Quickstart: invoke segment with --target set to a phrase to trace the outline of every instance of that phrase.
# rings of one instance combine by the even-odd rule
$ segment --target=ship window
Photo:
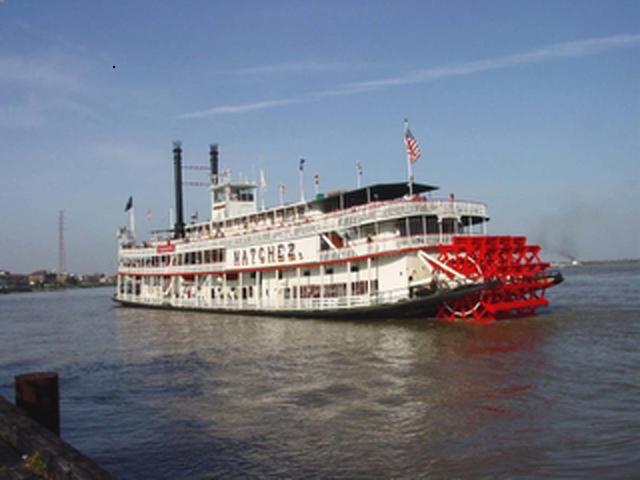
[[[324,273],[329,275],[334,273],[334,272],[333,268],[328,268],[324,271],[326,272]]]
[[[455,226],[456,220],[452,218],[446,218],[442,220],[442,230],[444,234],[450,234],[455,233]]]
[[[278,279],[282,279],[283,277],[283,271],[281,270],[277,270],[276,273],[276,278]]]
[[[375,233],[375,228],[374,224],[367,224],[362,226],[361,227],[361,238],[371,237],[376,234]]]
[[[439,231],[437,217],[433,216],[427,216],[426,219],[426,223],[427,233],[431,234],[435,234],[439,233]]]
[[[351,272],[359,272],[359,266],[357,265],[352,265],[351,268]]]
[[[363,295],[367,293],[367,282],[365,281],[358,281],[356,282],[352,282],[351,287],[351,291],[352,295]]]
[[[308,270],[304,270],[303,272],[303,276],[307,277],[310,276],[310,271]]]
[[[396,227],[397,235],[403,237],[407,235],[407,230],[406,219],[402,219],[396,222]]]
[[[423,217],[419,216],[415,216],[417,217],[412,217],[409,219],[410,231],[410,235],[419,235],[423,234]]]

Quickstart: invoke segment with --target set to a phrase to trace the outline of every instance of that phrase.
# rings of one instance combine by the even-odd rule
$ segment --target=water
[[[0,394],[13,399],[13,375],[34,370],[56,370],[61,378],[63,438],[124,479],[299,478],[640,478],[640,264],[609,264],[566,269],[566,282],[549,293],[554,307],[535,318],[502,322],[492,326],[445,325],[429,320],[356,322],[229,317],[204,314],[117,308],[110,302],[111,289],[7,295],[0,297]]]

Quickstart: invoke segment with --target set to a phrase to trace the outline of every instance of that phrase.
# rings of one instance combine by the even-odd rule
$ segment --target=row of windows
[[[212,249],[203,251],[187,252],[182,254],[166,255],[159,255],[143,258],[125,258],[121,259],[121,266],[126,267],[140,268],[143,267],[162,267],[188,265],[197,265],[215,263],[221,263],[225,261],[225,253],[224,249]]]
[[[305,286],[298,286],[288,287],[284,289],[284,299],[296,299],[300,294],[300,298],[320,298],[321,285],[307,285]],[[336,283],[324,285],[324,298],[332,298],[347,296],[347,283]],[[253,286],[246,286],[241,288],[237,287],[233,287],[228,291],[232,298],[237,299],[240,293],[242,299],[254,298],[257,291]],[[351,282],[351,295],[364,295],[369,293],[369,282],[363,280],[359,281]],[[222,288],[218,287],[211,290],[211,298],[223,297]],[[373,295],[378,292],[378,281],[373,279],[370,283],[370,290]],[[269,289],[264,289],[264,296],[269,298]]]
[[[292,298],[297,298],[298,292],[301,298],[320,298],[323,286],[319,285],[305,285],[303,286],[286,288],[284,293],[285,299]],[[333,298],[347,296],[347,283],[337,283],[324,285],[324,298]],[[365,280],[351,282],[351,295],[364,295],[369,293],[369,282]],[[373,279],[370,283],[370,290],[373,295],[378,292],[378,281]]]
[[[456,220],[447,218],[442,220],[441,226],[439,224],[436,217],[428,216],[424,217],[420,216],[414,216],[416,217],[411,217],[399,220],[396,223],[396,229],[400,236],[430,234],[438,234],[442,228],[442,233],[447,234],[456,233],[456,230],[461,228],[461,224],[456,224]]]

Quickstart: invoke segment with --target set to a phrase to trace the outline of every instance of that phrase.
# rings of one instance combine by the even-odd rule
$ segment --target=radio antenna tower
[[[64,241],[64,211],[60,209],[59,213],[58,230],[58,258],[57,277],[60,282],[64,281],[66,273],[66,257]]]

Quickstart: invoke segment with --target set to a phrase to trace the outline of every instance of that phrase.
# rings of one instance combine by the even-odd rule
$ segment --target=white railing
[[[119,267],[118,272],[123,273],[153,275],[166,275],[175,274],[176,272],[188,274],[199,274],[213,272],[220,272],[224,271],[224,263],[209,264],[189,265],[164,266],[160,267],[145,266],[137,267]]]
[[[190,298],[176,298],[158,297],[152,298],[144,295],[120,294],[118,299],[145,305],[159,306],[165,304],[178,308],[190,308],[208,310],[224,309],[231,310],[259,310],[276,312],[281,311],[317,311],[346,309],[396,303],[406,300],[409,296],[407,287],[390,290],[361,295],[315,298],[262,298],[239,299],[229,297],[212,299],[206,296],[194,296]]]
[[[390,200],[392,201],[375,202],[343,210],[308,217],[287,225],[273,226],[262,230],[240,229],[225,232],[226,236],[221,238],[208,237],[192,241],[187,240],[173,241],[180,252],[194,251],[210,248],[252,246],[306,237],[333,230],[339,230],[367,223],[379,222],[416,215],[433,215],[443,218],[467,216],[487,217],[487,208],[484,203],[464,200],[428,200],[410,201],[403,199]],[[155,247],[122,248],[119,255],[123,258],[155,254]]]
[[[330,250],[321,252],[320,257],[320,261],[326,261],[371,255],[382,252],[387,252],[406,248],[422,246],[434,246],[440,244],[447,244],[451,243],[452,234],[429,234],[425,235],[417,235],[394,238],[349,246],[338,250]]]
[[[368,223],[385,221],[405,217],[431,214],[441,217],[459,217],[463,215],[486,217],[487,212],[486,205],[477,202],[459,201],[454,202],[441,200],[415,201],[395,200],[387,202],[377,202],[363,206],[334,212],[321,216],[316,220],[303,225],[285,227],[261,233],[250,233],[246,232],[241,236],[222,240],[222,244],[235,247],[296,239],[335,230],[340,230]]]
[[[318,261],[328,261],[359,257],[398,250],[411,247],[434,246],[440,244],[450,244],[454,234],[427,234],[425,235],[415,235],[378,240],[371,242],[364,240],[359,243],[339,249],[320,252]],[[218,263],[216,264],[186,265],[166,267],[120,267],[119,272],[125,274],[166,275],[179,273],[190,274],[197,274],[221,272],[225,270],[224,264]],[[280,264],[285,268],[295,268],[295,263]]]

